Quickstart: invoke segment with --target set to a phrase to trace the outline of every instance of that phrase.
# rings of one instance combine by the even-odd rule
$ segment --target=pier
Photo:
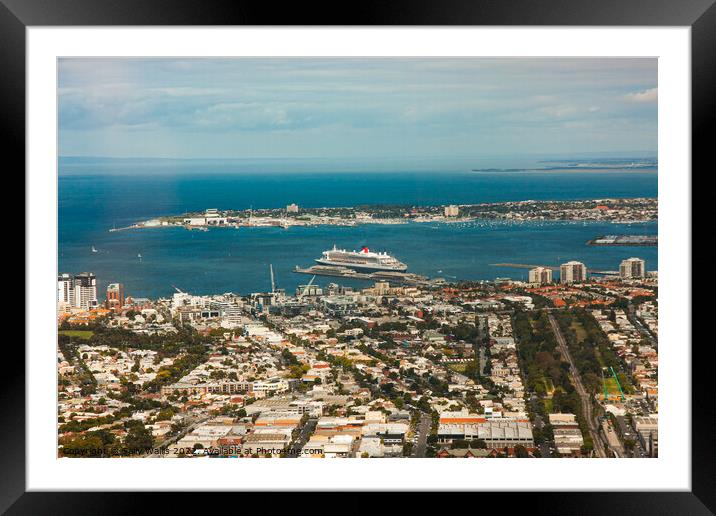
[[[603,235],[588,241],[587,244],[593,246],[658,246],[658,235]]]
[[[377,282],[381,281],[385,281],[393,285],[429,286],[438,286],[446,282],[440,278],[432,279],[420,275],[409,273],[391,271],[363,272],[359,272],[349,268],[336,266],[315,265],[307,268],[301,268],[296,266],[293,272],[296,273],[320,276],[326,276]]]

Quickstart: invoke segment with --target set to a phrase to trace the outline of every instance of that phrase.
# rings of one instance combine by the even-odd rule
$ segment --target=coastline
[[[227,210],[207,209],[203,212],[189,212],[174,216],[160,216],[123,227],[109,229],[110,232],[147,228],[170,227],[184,227],[189,230],[206,230],[217,227],[274,227],[357,226],[369,224],[388,225],[402,225],[410,223],[435,223],[454,224],[481,221],[540,221],[609,222],[619,224],[643,223],[658,220],[658,202],[656,198],[628,198],[624,199],[597,199],[574,201],[538,201],[528,200],[512,202],[420,206],[378,206],[305,208],[300,209],[294,204],[292,212],[287,209]]]

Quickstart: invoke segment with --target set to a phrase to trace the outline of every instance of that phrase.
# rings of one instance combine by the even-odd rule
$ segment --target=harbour
[[[200,177],[193,174],[146,178],[105,176],[60,177],[59,244],[58,267],[62,270],[93,271],[99,278],[99,289],[118,277],[135,296],[155,298],[172,294],[171,284],[179,284],[186,290],[198,293],[225,292],[256,292],[266,290],[265,274],[256,273],[273,263],[278,282],[289,291],[306,281],[305,275],[293,273],[294,266],[309,267],[322,252],[336,244],[339,248],[387,250],[408,267],[409,272],[429,278],[443,277],[447,282],[489,280],[504,276],[526,280],[528,269],[495,266],[491,264],[507,262],[556,265],[573,258],[584,262],[590,270],[614,270],[623,259],[636,255],[645,259],[650,270],[658,269],[658,247],[590,246],[585,243],[596,236],[626,234],[645,235],[658,233],[658,221],[627,225],[609,222],[535,221],[496,220],[455,224],[438,223],[364,224],[353,226],[324,225],[250,228],[217,228],[202,232],[156,222],[139,230],[121,230],[141,220],[155,220],[163,214],[199,211],[207,207],[286,206],[295,201],[300,207],[333,206],[359,206],[369,196],[372,203],[410,203],[409,192],[422,192],[418,203],[429,205],[508,201],[517,198],[554,199],[554,194],[542,184],[542,180],[566,179],[565,174],[525,175],[516,185],[513,175],[446,173],[441,174],[409,173],[373,174],[369,183],[352,173],[342,174],[340,183],[329,182],[327,174],[305,174],[262,176],[252,174]],[[635,198],[656,195],[656,175],[638,172],[609,176],[585,173],[570,178],[557,198],[604,197],[617,194]],[[110,202],[120,191],[133,193],[119,203]],[[277,193],[276,184],[279,180],[284,187]],[[91,245],[100,251],[92,254]]]

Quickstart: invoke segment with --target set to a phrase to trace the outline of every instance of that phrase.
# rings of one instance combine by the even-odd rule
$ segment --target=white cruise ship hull
[[[343,267],[361,271],[393,271],[402,272],[408,269],[406,265],[384,265],[376,263],[359,263],[343,261],[336,261],[320,258],[315,260],[318,264]]]

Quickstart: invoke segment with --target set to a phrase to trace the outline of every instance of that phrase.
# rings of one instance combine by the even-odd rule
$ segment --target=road
[[[176,435],[165,440],[153,447],[155,449],[162,449],[167,448],[170,444],[179,440],[192,431],[198,426],[209,419],[210,419],[210,416],[206,416],[199,419],[193,419],[191,423],[187,427],[182,430]],[[151,458],[163,458],[167,456],[165,454],[157,453],[150,454],[144,456],[146,457]]]
[[[583,386],[579,372],[576,367],[570,354],[565,340],[557,323],[552,314],[549,314],[549,320],[558,343],[561,353],[570,365],[570,370],[575,388],[580,397],[582,405],[582,413],[587,423],[592,440],[594,444],[594,449],[598,457],[602,458],[606,457],[606,454],[603,443],[599,435],[599,430],[595,421],[593,413],[592,400],[589,394]]]
[[[301,456],[300,452],[306,444],[315,430],[317,423],[318,419],[314,417],[315,418],[309,418],[305,425],[302,426],[299,435],[292,446],[292,451],[295,450],[295,453],[292,453],[287,457],[292,458],[297,458]]]
[[[658,350],[658,337],[652,333],[650,329],[636,316],[634,308],[631,304],[626,312],[626,314],[628,319],[632,324],[643,336],[649,340],[654,348]]]
[[[412,458],[421,458],[425,457],[427,446],[427,440],[432,424],[432,418],[430,414],[425,413],[421,413],[420,419],[417,425],[416,431],[417,435],[417,441],[413,449]]]
[[[529,398],[530,411],[534,414],[534,420],[533,424],[535,428],[540,429],[540,430],[544,428],[545,424],[537,408],[537,406],[540,402],[536,394],[532,393]],[[547,442],[543,442],[538,446],[542,458],[549,458],[552,456],[549,444]]]

